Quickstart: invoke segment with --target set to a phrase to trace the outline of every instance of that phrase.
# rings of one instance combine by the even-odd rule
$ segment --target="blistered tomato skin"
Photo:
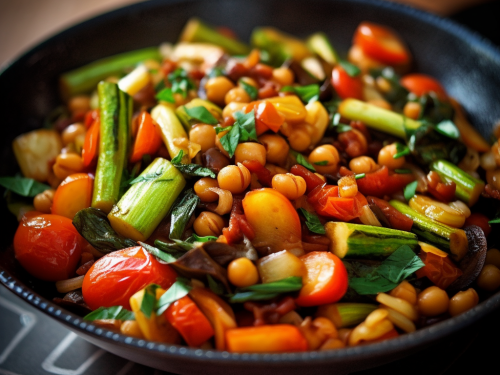
[[[23,218],[20,223],[15,235],[13,244],[16,258],[29,273],[39,279],[47,281],[54,281],[64,280],[75,276],[76,267],[81,256],[82,248],[85,246],[86,242],[79,234],[73,225],[70,219],[58,215],[29,212]]]
[[[130,310],[129,300],[131,296],[148,285],[152,283],[160,285],[163,289],[167,289],[175,282],[177,275],[175,271],[169,266],[158,261],[141,246],[138,246],[113,252],[99,259],[89,270],[85,276],[82,289],[84,299],[87,305],[93,310],[102,306],[109,307],[118,305]]]

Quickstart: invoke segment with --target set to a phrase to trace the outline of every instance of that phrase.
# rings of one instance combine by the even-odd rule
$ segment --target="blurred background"
[[[76,23],[109,10],[137,2],[139,0],[0,0],[0,66],[11,60],[34,45],[52,35]],[[500,46],[500,23],[498,19],[500,12],[500,0],[393,0],[435,13],[442,16],[450,17],[478,32]]]

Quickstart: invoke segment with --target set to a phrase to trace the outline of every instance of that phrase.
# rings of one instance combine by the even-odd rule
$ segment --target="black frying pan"
[[[389,25],[398,31],[409,45],[415,58],[414,69],[438,77],[450,94],[463,104],[474,124],[484,135],[488,137],[494,123],[500,119],[500,52],[486,41],[452,22],[393,3],[363,0],[319,1],[315,0],[170,1],[166,0],[140,3],[95,18],[68,29],[34,48],[9,66],[0,75],[1,156],[0,175],[14,175],[18,168],[11,150],[11,142],[16,135],[41,126],[44,117],[60,103],[57,84],[58,74],[103,57],[143,47],[157,45],[164,41],[175,42],[187,19],[195,14],[211,24],[226,25],[236,31],[244,41],[248,38],[253,27],[259,25],[272,25],[298,36],[303,37],[320,30],[327,33],[338,50],[345,53],[349,47],[354,30],[360,21],[367,20]],[[407,355],[470,325],[500,307],[500,294],[496,294],[472,310],[461,315],[417,332],[377,344],[324,352],[309,352],[297,354],[231,354],[224,352],[197,350],[179,346],[162,345],[135,339],[98,328],[50,302],[54,294],[54,286],[34,280],[20,268],[7,248],[11,243],[17,223],[1,201],[0,210],[3,225],[0,240],[0,282],[22,298],[64,324],[95,345],[134,361],[173,372],[214,374],[232,371],[242,374],[259,373],[287,374],[304,373],[344,373],[372,367]]]

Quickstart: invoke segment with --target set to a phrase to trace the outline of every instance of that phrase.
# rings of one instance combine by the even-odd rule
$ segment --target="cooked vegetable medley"
[[[358,26],[345,60],[322,32],[302,40],[266,26],[254,29],[250,46],[237,40],[229,29],[211,27],[194,18],[188,22],[177,44],[166,44],[110,57],[62,74],[60,81],[66,104],[49,116],[45,128],[17,136],[12,145],[23,176],[0,178],[10,208],[20,222],[13,244],[17,260],[34,278],[54,282],[60,296],[54,301],[83,312],[87,320],[130,336],[166,343],[239,352],[283,352],[336,349],[391,339],[467,311],[500,287],[500,251],[487,246],[486,238],[499,219],[485,217],[478,204],[500,199],[500,149],[497,141],[492,147],[470,124],[460,106],[433,77],[411,72],[412,54],[394,30],[364,21]]]

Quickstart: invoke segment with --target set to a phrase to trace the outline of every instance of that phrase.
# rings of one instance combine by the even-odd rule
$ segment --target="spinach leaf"
[[[169,263],[173,262],[177,260],[177,257],[167,252],[160,250],[160,249],[142,242],[139,242],[139,246],[140,244],[144,249],[157,258],[165,262]],[[155,240],[155,244],[156,246],[156,242]]]
[[[258,96],[258,89],[255,87],[249,84],[242,79],[241,78],[238,82],[243,88],[247,93],[252,101],[256,100]]]
[[[19,195],[26,197],[34,197],[38,194],[48,189],[51,189],[51,187],[47,185],[30,178],[20,177],[0,177],[0,185],[9,190]]]
[[[164,313],[172,303],[186,296],[192,288],[192,287],[186,284],[182,279],[178,278],[176,282],[175,282],[171,286],[159,299],[156,306],[156,315],[158,316]]]
[[[187,189],[184,193],[174,206],[172,210],[171,217],[170,239],[180,239],[190,218],[201,199],[194,193],[193,189]]]
[[[218,122],[216,118],[203,106],[199,106],[191,108],[184,106],[184,109],[190,118],[198,120],[206,124],[214,125],[218,124]]]
[[[302,288],[302,278],[293,276],[277,281],[269,283],[252,285],[252,286],[237,289],[235,294],[230,297],[230,303],[241,303],[253,300],[268,300],[277,297],[279,294],[298,291]]]
[[[319,100],[320,88],[318,84],[309,84],[311,85],[299,86],[287,86],[283,87],[280,91],[285,92],[291,92],[296,94],[303,102],[307,103],[311,103],[315,101]]]
[[[323,225],[321,223],[318,216],[312,213],[310,213],[303,208],[299,208],[299,210],[305,218],[306,220],[306,225],[311,232],[319,234],[325,234],[326,232]]]
[[[172,159],[171,163],[182,173],[187,176],[195,177],[207,177],[216,178],[216,175],[209,169],[197,164],[183,164],[179,161],[181,161],[184,154],[183,150],[180,150],[177,156]]]
[[[121,306],[113,306],[108,308],[100,307],[83,317],[84,320],[95,321],[93,320],[113,319],[125,321],[126,320],[135,320],[135,314],[132,312],[126,309]]]

